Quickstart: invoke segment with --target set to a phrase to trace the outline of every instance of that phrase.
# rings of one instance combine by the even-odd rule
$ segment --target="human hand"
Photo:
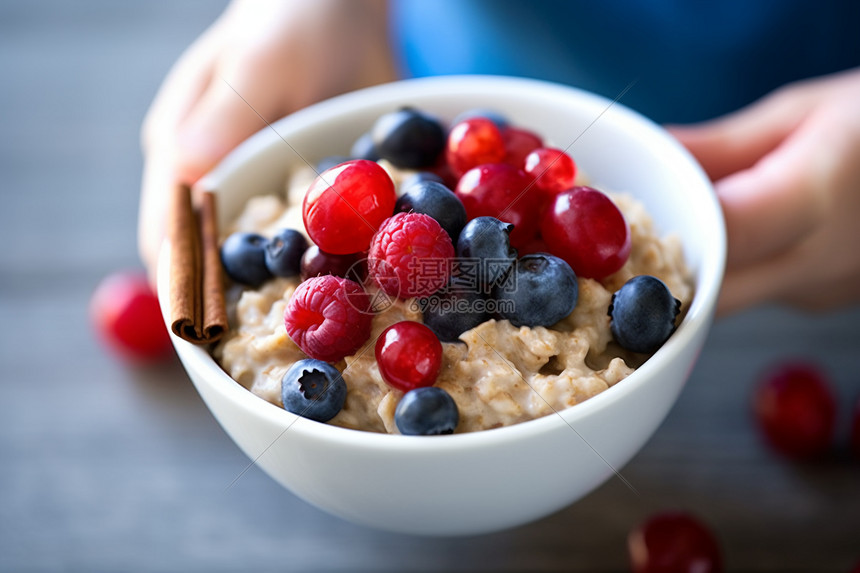
[[[280,117],[316,101],[342,92],[395,79],[394,67],[387,41],[388,37],[385,0],[341,0],[287,1],[235,0],[220,17],[177,61],[162,85],[143,123],[142,144],[145,160],[140,205],[138,235],[140,255],[154,282],[156,261],[164,230],[170,190],[178,183],[193,184],[241,141]]]
[[[721,315],[766,302],[778,302],[813,310],[828,309],[860,300],[860,117],[860,69],[789,85],[744,109],[714,121],[692,126],[668,128],[694,154],[713,181],[726,218],[728,238],[727,270],[717,310]]]

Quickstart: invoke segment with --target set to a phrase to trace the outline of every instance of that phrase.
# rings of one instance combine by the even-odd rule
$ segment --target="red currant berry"
[[[474,117],[463,121],[453,126],[448,137],[446,151],[447,162],[452,171],[459,176],[474,167],[487,163],[494,163],[502,161],[505,157],[505,144],[501,133],[495,123],[484,117]]]
[[[514,228],[510,235],[510,244],[517,248],[528,243],[536,237],[540,204],[529,196],[528,190],[532,179],[520,169],[504,163],[493,163],[479,166],[470,170],[461,177],[454,192],[463,202],[469,220],[482,216],[491,216],[505,222],[512,223]]]
[[[551,248],[551,253],[565,260],[579,277],[602,279],[619,270],[628,259],[631,249],[631,237],[629,228],[624,216],[608,196],[590,187],[580,186],[560,193],[551,201],[542,218],[540,230],[542,238]]]
[[[359,159],[342,163],[325,171],[316,178],[306,193],[303,204],[303,221],[309,236],[320,249],[331,254],[349,254],[368,249],[371,238],[383,221],[392,214],[396,198],[394,184],[387,172],[375,162]]]
[[[430,328],[418,322],[403,321],[394,324],[385,329],[377,340],[375,347],[375,353],[380,372],[384,380],[391,386],[404,392],[420,387],[430,386],[434,384],[441,368],[442,346],[439,340]]]
[[[147,362],[166,357],[171,347],[169,335],[163,319],[158,300],[143,274],[132,271],[116,272],[103,279],[94,292],[90,302],[90,316],[93,324],[101,339],[111,348],[123,357],[130,360]]]
[[[825,377],[818,369],[809,364],[799,363],[788,363],[777,367],[765,374],[754,395],[754,410],[760,428],[769,444],[778,452],[795,459],[807,459],[819,456],[830,448],[834,434],[836,409],[833,394]]]
[[[628,549],[633,573],[714,573],[722,571],[722,557],[717,541],[707,527],[691,515],[679,512],[667,512],[652,516],[632,532],[628,538]]]
[[[572,158],[562,150],[553,148],[537,148],[526,157],[524,171],[533,177],[536,188],[549,198],[554,197],[557,193],[573,188],[576,174],[576,166]]]
[[[524,129],[508,127],[502,131],[506,152],[503,162],[519,168],[524,168],[526,157],[534,150],[543,146],[543,142],[541,138],[533,132]]]

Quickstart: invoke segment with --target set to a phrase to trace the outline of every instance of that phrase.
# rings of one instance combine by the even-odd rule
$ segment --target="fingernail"
[[[208,171],[225,155],[228,150],[214,135],[195,128],[189,128],[181,130],[177,137],[177,171],[180,178],[187,183],[192,184]]]

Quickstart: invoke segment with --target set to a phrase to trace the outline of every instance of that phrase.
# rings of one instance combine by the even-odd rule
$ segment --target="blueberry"
[[[483,108],[476,108],[462,112],[455,117],[451,124],[453,126],[465,120],[477,117],[482,117],[491,120],[501,131],[509,126],[509,121],[502,113],[496,110]]]
[[[453,433],[459,421],[459,412],[456,404],[452,397],[444,390],[438,387],[432,386],[413,389],[405,394],[401,399],[395,411],[395,424],[402,435],[436,435]]]
[[[675,321],[680,311],[680,301],[673,297],[667,286],[658,278],[648,275],[640,275],[630,279],[613,295],[609,310],[611,333],[618,344],[627,350],[643,353],[653,353],[668,339],[675,329]]]
[[[350,151],[351,157],[355,159],[364,159],[372,161],[378,161],[380,157],[373,140],[371,132],[364,132],[353,144]]]
[[[451,238],[452,243],[456,244],[460,232],[466,223],[466,211],[460,199],[449,189],[443,184],[435,181],[425,180],[409,185],[395,203],[394,213],[413,212],[425,214],[435,219]]]
[[[268,241],[265,250],[265,265],[273,276],[286,277],[296,276],[300,273],[302,256],[309,245],[301,233],[293,229],[284,229]]]
[[[433,165],[445,147],[446,137],[444,129],[436,119],[409,107],[380,116],[371,130],[373,143],[380,156],[399,168],[416,169]]]
[[[411,186],[417,183],[428,181],[434,181],[444,185],[445,181],[442,177],[435,173],[427,171],[418,171],[408,176],[401,182],[400,187],[401,193],[406,191]]]
[[[226,273],[233,281],[253,287],[258,287],[273,277],[266,265],[266,247],[269,240],[257,234],[241,232],[231,234],[223,243],[220,252],[222,264]]]
[[[316,359],[303,359],[293,364],[282,377],[282,398],[284,409],[298,415],[321,422],[326,422],[335,416],[343,407],[347,393],[347,388],[340,372],[332,365]]]
[[[514,271],[505,282],[497,286],[494,292],[499,314],[502,318],[507,319],[515,326],[520,327],[551,326],[569,315],[575,307],[578,299],[578,285],[576,276],[570,265],[560,258],[544,253],[524,255],[517,262]]]
[[[461,261],[460,270],[464,279],[476,278],[477,284],[483,288],[484,292],[490,292],[493,286],[499,284],[506,278],[514,264],[517,256],[516,250],[510,246],[509,235],[513,229],[513,225],[499,220],[493,217],[483,216],[472,219],[467,223],[460,233],[456,247],[456,255]],[[472,265],[471,275],[467,275],[469,263]]]
[[[476,287],[454,277],[447,287],[432,295],[420,300],[419,304],[422,311],[424,324],[433,331],[442,342],[460,342],[459,337],[462,333],[475,327],[492,318],[488,310],[488,305],[484,295]]]
[[[341,156],[337,155],[329,156],[322,159],[316,164],[315,169],[318,174],[328,169],[336,166],[351,159],[350,157]]]

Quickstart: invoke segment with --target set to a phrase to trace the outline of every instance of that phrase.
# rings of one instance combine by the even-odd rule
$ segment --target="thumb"
[[[196,106],[180,126],[177,135],[177,175],[179,179],[188,183],[193,183],[210,170],[225,156],[241,142],[279,117],[285,108],[285,102],[279,101],[277,90],[266,89],[265,76],[253,78],[246,74],[231,81],[217,72]]]

